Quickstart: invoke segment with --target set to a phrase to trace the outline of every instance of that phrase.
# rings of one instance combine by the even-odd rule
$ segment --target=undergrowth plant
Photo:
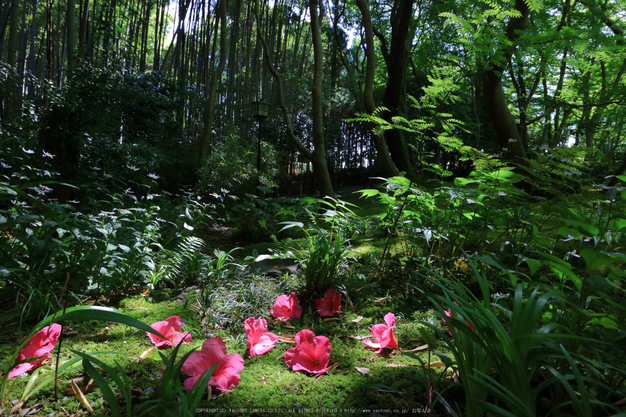
[[[422,322],[443,338],[454,359],[449,365],[458,372],[466,395],[466,416],[478,416],[487,411],[493,415],[510,416],[537,416],[571,410],[578,416],[596,416],[597,410],[619,410],[610,403],[588,393],[604,391],[615,392],[606,382],[616,371],[612,365],[585,353],[583,347],[596,341],[552,312],[572,308],[571,303],[560,293],[542,285],[531,282],[513,284],[507,295],[495,298],[490,288],[492,284],[483,271],[479,271],[470,259],[474,279],[479,288],[473,292],[461,282],[427,271],[429,281],[436,290],[426,294],[449,328],[450,338],[432,323]],[[603,348],[611,351],[610,343],[602,341]],[[570,317],[576,313],[570,310]],[[625,375],[622,369],[618,374]]]
[[[302,247],[306,249],[301,260],[304,272],[306,291],[311,297],[321,296],[325,290],[336,285],[336,274],[338,266],[347,256],[350,250],[350,238],[359,231],[358,226],[362,223],[357,220],[358,216],[349,208],[347,203],[327,197],[323,200],[309,199],[303,199],[301,204],[317,204],[321,213],[317,215],[315,211],[308,211],[310,219],[308,226],[304,222],[288,221],[281,223],[285,225],[281,231],[294,227],[300,228],[306,234]],[[290,211],[282,211],[278,214],[294,214]],[[294,254],[302,253],[295,248]]]

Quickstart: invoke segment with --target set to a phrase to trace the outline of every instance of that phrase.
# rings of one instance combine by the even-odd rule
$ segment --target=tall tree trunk
[[[10,13],[9,22],[9,30],[7,64],[12,68],[16,67],[19,45],[19,37],[20,17],[19,12],[20,4],[19,0],[13,0]],[[5,98],[5,111],[3,119],[6,122],[10,123],[14,121],[16,116],[18,99],[18,92],[16,86],[16,79],[11,75],[9,75],[10,81],[7,86],[7,90],[5,94],[3,94]]]
[[[77,41],[76,18],[76,0],[67,0],[67,13],[66,17],[67,39],[67,45],[68,67],[69,71],[75,70],[77,66]]]
[[[35,39],[37,27],[37,18],[38,0],[34,0],[33,5],[33,11],[31,23],[31,31],[30,33],[29,44],[28,63],[27,68],[32,74],[36,73],[36,61]]]
[[[400,115],[401,102],[405,95],[404,86],[406,79],[407,42],[413,13],[412,11],[414,0],[397,0],[394,4],[391,14],[391,42],[388,49],[386,40],[383,34],[377,31],[373,32],[381,39],[381,48],[387,67],[387,82],[382,100],[383,106],[389,109],[382,114],[385,120],[392,124],[394,117]],[[397,169],[404,171],[409,178],[415,180],[416,176],[408,152],[408,148],[402,131],[398,129],[385,130],[385,136],[390,155]]]
[[[486,110],[496,134],[497,141],[503,151],[507,149],[505,158],[510,160],[517,166],[528,166],[528,160],[516,122],[508,107],[508,104],[504,95],[501,77],[505,68],[503,64],[492,61],[482,75],[483,85],[483,95],[485,102]],[[513,52],[512,43],[520,36],[517,32],[525,29],[530,10],[524,0],[516,0],[514,8],[521,13],[521,17],[511,18],[506,29],[506,34],[510,44],[501,51],[505,57],[497,62],[509,62]]]
[[[290,115],[284,100],[285,95],[281,76],[275,69],[271,61],[269,53],[269,49],[264,37],[259,22],[260,16],[257,10],[257,36],[263,47],[263,56],[268,70],[275,80],[277,89],[277,99],[285,121],[286,132],[289,139],[304,158],[312,163],[318,189],[322,197],[327,196],[334,197],[335,195],[326,162],[323,137],[323,127],[322,125],[321,144],[317,142],[320,140],[319,130],[321,124],[321,62],[317,61],[317,56],[315,57],[314,74],[314,86],[317,81],[319,89],[314,87],[312,92],[315,105],[319,108],[317,115],[313,114],[314,124],[314,130],[313,151],[309,150],[295,135]],[[319,47],[318,52],[321,50],[321,36],[319,32],[319,21],[317,15],[317,4],[316,0],[310,0],[311,18],[311,29],[313,33],[317,27],[317,41],[314,35],[314,50]],[[318,144],[322,148],[315,149]],[[318,118],[317,123],[314,118]],[[321,61],[321,52],[319,55]],[[318,41],[318,46],[315,45]]]
[[[79,32],[78,41],[78,58],[82,60],[86,58],[87,46],[87,31],[89,19],[89,0],[83,0],[82,3],[81,13],[78,32]]]
[[[367,0],[357,0],[357,4],[362,16],[362,25],[365,33],[366,41],[366,48],[365,53],[367,62],[366,69],[363,98],[365,110],[369,114],[374,114],[375,108],[373,94],[373,90],[376,68],[376,61],[373,29],[370,12]],[[382,167],[383,175],[387,177],[398,176],[399,172],[391,157],[383,134],[373,134],[372,136]]]
[[[323,71],[323,48],[320,30],[320,19],[318,16],[318,0],[309,0],[309,4],[311,20],[311,29],[313,41],[314,57],[314,65],[312,91],[312,97],[313,145],[314,149],[311,155],[311,160],[319,192],[321,197],[335,197],[335,195],[327,165],[325,150],[324,128],[323,123],[322,83]]]
[[[211,135],[213,122],[215,115],[215,102],[217,94],[217,90],[218,82],[221,77],[225,67],[227,50],[226,43],[226,16],[227,0],[220,0],[220,6],[219,10],[220,20],[220,62],[212,73],[210,83],[204,117],[204,126],[199,143],[199,155],[201,159],[206,156]]]

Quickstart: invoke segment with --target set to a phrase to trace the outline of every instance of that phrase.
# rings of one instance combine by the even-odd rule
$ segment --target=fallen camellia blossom
[[[376,324],[371,328],[372,336],[377,341],[373,343],[371,339],[364,340],[363,343],[372,348],[377,349],[375,353],[381,353],[384,347],[388,347],[392,349],[397,349],[398,345],[397,340],[393,332],[395,325],[395,315],[392,313],[387,313],[384,318],[386,324]]]
[[[293,371],[298,371],[302,370],[311,373],[319,374],[328,372],[328,366],[331,349],[330,340],[324,336],[316,336],[310,329],[303,329],[295,335],[296,346],[287,350],[284,357],[286,365],[290,367]]]
[[[454,318],[453,314],[451,309],[449,310],[444,311],[444,314],[448,317]],[[466,321],[465,319],[466,323],[471,330],[475,330],[474,329],[471,323],[467,320]],[[449,327],[448,332],[450,336],[453,336],[451,331]],[[446,322],[446,321],[442,316],[442,320],[445,324]],[[455,305],[459,306],[457,302],[454,302]]]
[[[189,343],[191,336],[189,332],[181,333],[181,327],[182,323],[180,317],[175,315],[167,318],[166,320],[159,322],[153,323],[151,327],[166,337],[166,340],[149,332],[146,332],[152,343],[160,349],[178,345],[182,341],[183,345]]]
[[[192,352],[182,366],[182,371],[191,377],[184,381],[185,388],[191,391],[198,380],[204,372],[218,362],[219,362],[209,380],[208,385],[218,388],[222,392],[230,392],[230,388],[236,387],[240,380],[240,376],[238,372],[244,369],[244,360],[239,354],[235,353],[227,354],[227,350],[222,338],[218,336],[214,338],[208,338],[203,344],[201,350]]]
[[[251,357],[261,355],[271,350],[278,339],[278,336],[270,332],[267,332],[267,324],[266,320],[262,318],[256,319],[254,317],[250,317],[244,321],[244,327],[247,339],[248,339],[247,345]]]
[[[44,357],[27,362],[21,363],[11,370],[8,376],[9,379],[29,371],[36,368],[51,357],[50,353],[53,349],[60,335],[62,327],[58,323],[54,323],[49,326],[47,326],[38,331],[24,346],[20,351],[15,361],[16,363],[26,359],[40,356]]]
[[[293,319],[299,319],[302,313],[302,307],[298,303],[298,298],[296,293],[292,292],[290,296],[284,295],[277,296],[274,306],[269,310],[273,317],[277,318],[282,321]]]
[[[316,308],[319,313],[320,317],[330,317],[341,311],[341,294],[338,294],[333,288],[329,288],[331,289],[326,290],[322,299],[315,300]]]

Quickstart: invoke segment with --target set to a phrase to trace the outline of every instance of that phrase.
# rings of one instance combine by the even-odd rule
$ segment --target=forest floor
[[[184,322],[182,330],[192,333],[191,343],[181,346],[179,357],[200,346],[207,337],[221,337],[225,342],[229,353],[236,352],[245,360],[240,382],[232,392],[222,394],[214,389],[201,403],[199,413],[215,413],[221,416],[278,416],[295,414],[335,416],[349,414],[390,415],[427,413],[433,398],[433,388],[439,391],[447,387],[448,397],[462,395],[462,390],[455,387],[453,376],[440,374],[443,365],[434,351],[443,345],[442,340],[428,346],[421,337],[419,319],[438,325],[444,324],[415,296],[415,290],[400,270],[389,269],[383,278],[375,273],[377,262],[375,255],[367,263],[350,261],[342,267],[351,270],[350,276],[357,277],[343,283],[342,310],[333,318],[320,318],[311,300],[300,300],[305,310],[300,319],[283,322],[273,319],[269,312],[276,296],[303,287],[302,277],[292,274],[277,278],[240,273],[225,277],[208,305],[197,286],[94,299],[82,298],[82,303],[112,307],[147,324],[152,324],[177,314]],[[63,363],[76,356],[71,350],[89,353],[111,364],[120,363],[132,386],[133,404],[153,399],[158,391],[163,368],[159,352],[168,355],[168,351],[156,351],[145,333],[121,324],[96,322],[65,322],[60,354],[55,350],[50,364]],[[74,381],[84,392],[89,405],[96,414],[108,414],[111,410],[97,386],[84,372],[80,361],[60,375],[56,394],[52,384],[31,397],[21,407],[20,415],[71,416],[87,414],[87,408],[74,393],[69,382]],[[332,343],[328,373],[319,376],[290,370],[284,362],[285,351],[295,345],[294,334],[303,329],[310,329],[317,335],[327,336]],[[266,317],[270,331],[279,336],[279,341],[271,351],[261,356],[249,357],[242,322],[250,315]],[[374,324],[381,323],[387,313],[395,313],[398,350],[386,349],[378,355],[364,344],[362,340],[373,337],[370,330]],[[215,227],[205,235],[207,254],[216,249],[228,251],[241,243],[231,227]],[[7,357],[29,331],[14,324],[3,329],[6,335],[0,348],[0,356]],[[29,381],[28,374],[24,374],[12,380],[8,399],[15,405]],[[384,247],[384,240],[369,238],[355,244],[354,251],[369,251],[373,247]],[[233,253],[239,263],[254,249],[266,247],[271,244],[258,242]],[[54,374],[54,367],[43,369],[40,379]],[[424,374],[420,361],[433,367]],[[251,308],[245,300],[255,299]]]

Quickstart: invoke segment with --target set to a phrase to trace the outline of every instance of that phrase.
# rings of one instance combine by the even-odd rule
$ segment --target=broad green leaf
[[[562,226],[558,229],[556,233],[561,236],[571,236],[575,238],[578,237],[582,236],[582,233],[581,233],[577,230]]]
[[[619,219],[617,220],[616,221],[616,231],[620,231],[622,228],[626,228],[626,219]]]
[[[366,190],[361,190],[357,191],[357,193],[361,193],[361,197],[372,197],[381,193],[377,190],[368,189]]]
[[[542,262],[537,260],[528,258],[524,258],[523,261],[525,261],[529,268],[532,276],[533,275],[539,270],[539,269],[543,264]]]
[[[479,182],[477,180],[469,179],[461,177],[458,177],[454,179],[454,185],[460,187],[465,186],[469,184],[475,183]]]
[[[609,265],[615,263],[616,261],[606,254],[589,248],[585,248],[580,251],[580,255],[583,257],[586,263],[586,270],[591,271],[603,265]]]
[[[617,318],[613,314],[591,313],[592,319],[587,322],[588,325],[599,325],[607,329],[620,330]]]
[[[567,219],[563,219],[564,222],[572,226],[576,226],[579,227],[587,232],[592,236],[600,234],[599,233],[599,229],[595,226],[585,222]]]

